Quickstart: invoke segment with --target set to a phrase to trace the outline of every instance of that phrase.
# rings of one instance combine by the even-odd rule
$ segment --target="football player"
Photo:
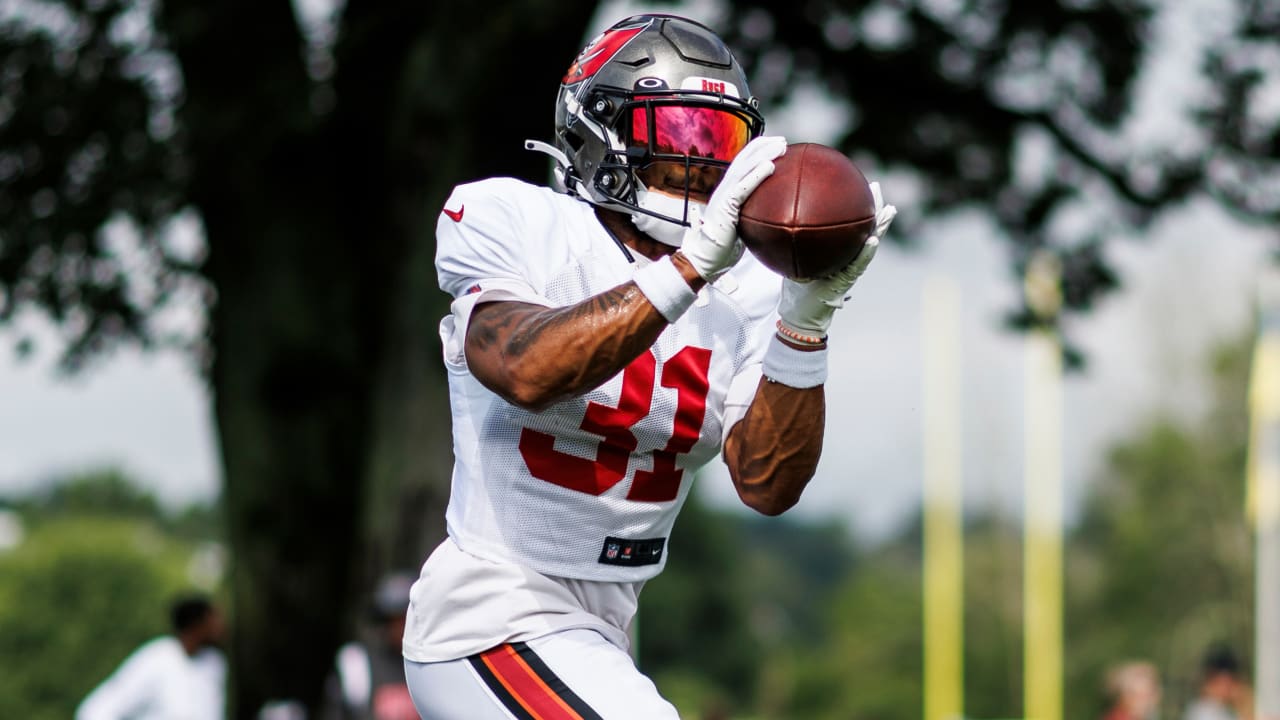
[[[554,144],[526,142],[556,159],[556,189],[497,177],[457,187],[446,203],[437,228],[437,268],[441,288],[455,299],[439,327],[450,385],[455,463],[447,515],[448,537],[428,558],[413,589],[403,646],[409,687],[418,710],[426,720],[593,719],[677,720],[678,714],[632,662],[628,634],[642,585],[664,567],[672,525],[699,468],[720,453],[743,503],[770,516],[794,506],[819,461],[824,426],[827,328],[897,211],[877,200],[877,228],[861,254],[841,274],[807,283],[784,281],[744,253],[736,231],[739,208],[787,149],[784,138],[762,136],[764,122],[740,65],[715,32],[675,15],[640,15],[621,21],[593,40],[571,64],[557,95]]]

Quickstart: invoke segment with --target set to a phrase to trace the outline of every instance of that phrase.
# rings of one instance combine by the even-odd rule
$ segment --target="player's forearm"
[[[627,283],[569,307],[504,312],[505,308],[476,308],[468,336],[468,358],[470,364],[475,349],[500,356],[498,372],[476,376],[493,390],[514,404],[531,409],[539,409],[598,387],[650,347],[667,324],[634,284]]]
[[[513,404],[534,411],[597,388],[651,347],[669,323],[634,282],[628,282],[568,307],[552,308],[523,303],[501,302],[480,304],[473,310],[466,337],[466,358],[473,375],[485,386]],[[678,253],[672,262],[694,291],[701,288],[705,283]]]
[[[724,456],[737,492],[746,505],[766,515],[779,515],[797,503],[804,488],[815,472],[821,452],[825,422],[825,400],[823,386],[800,389],[762,379],[754,400],[743,419],[733,428],[726,440]]]

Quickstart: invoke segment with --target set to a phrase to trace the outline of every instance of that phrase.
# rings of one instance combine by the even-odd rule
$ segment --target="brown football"
[[[851,160],[838,150],[816,143],[790,144],[784,155],[775,160],[775,171],[748,198],[741,209],[738,232],[745,245],[762,263],[785,277],[801,280],[825,277],[839,271],[855,258],[875,227],[874,199],[867,180]]]

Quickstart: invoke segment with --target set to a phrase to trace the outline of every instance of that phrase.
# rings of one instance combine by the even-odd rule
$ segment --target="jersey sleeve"
[[[145,708],[157,676],[157,659],[154,645],[149,644],[141,648],[130,656],[104,681],[83,700],[76,710],[75,720],[113,720],[132,716]]]
[[[456,299],[471,294],[494,295],[488,299],[510,299],[545,304],[546,300],[532,285],[527,266],[533,243],[519,200],[527,193],[525,184],[515,180],[498,178],[457,186],[447,201],[438,220],[436,236],[437,244],[436,265],[440,288]]]
[[[437,245],[436,266],[440,288],[453,297],[450,314],[441,323],[440,331],[447,363],[464,366],[463,344],[472,310],[479,302],[514,301],[545,305],[551,304],[537,288],[529,270],[528,261],[535,249],[529,244],[534,240],[520,205],[520,198],[527,194],[527,186],[515,179],[498,178],[457,186],[445,204],[437,223],[436,239]]]

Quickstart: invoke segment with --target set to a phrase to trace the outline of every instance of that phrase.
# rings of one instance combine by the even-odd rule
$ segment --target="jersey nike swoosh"
[[[456,211],[449,210],[448,208],[443,208],[443,212],[452,220],[456,222],[461,222],[465,208],[465,204]]]

